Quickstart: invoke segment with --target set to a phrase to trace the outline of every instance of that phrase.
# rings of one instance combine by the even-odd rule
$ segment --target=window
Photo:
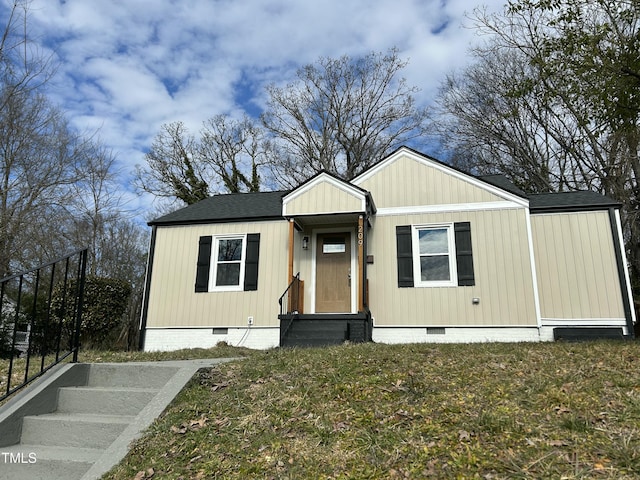
[[[323,243],[322,248],[323,254],[341,253],[345,253],[346,249],[345,236],[341,237],[327,237],[323,239]]]
[[[212,262],[212,284],[210,290],[235,289],[231,287],[240,287],[242,284],[244,269],[242,268],[244,261],[244,237],[234,237],[226,238],[216,237],[214,252],[216,260]]]
[[[409,287],[464,286],[475,286],[475,276],[474,272],[470,222],[459,222],[455,223],[426,225],[396,225],[396,235],[398,287],[402,288]]]
[[[196,273],[195,292],[226,291],[245,291],[258,290],[258,270],[260,233],[244,235],[229,235],[207,236],[200,237],[199,242]]]
[[[455,250],[453,236],[453,225],[440,225],[436,226],[416,226],[413,230],[413,241],[414,249],[413,253],[415,286],[452,286],[457,284],[455,264]]]

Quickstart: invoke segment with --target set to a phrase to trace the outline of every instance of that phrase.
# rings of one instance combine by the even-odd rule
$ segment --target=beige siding
[[[611,230],[608,213],[601,211],[564,214],[533,215],[531,219],[541,307],[542,319],[587,319],[624,318],[624,311]]]
[[[512,209],[453,213],[386,216],[376,218],[369,237],[369,254],[374,255],[374,264],[368,266],[370,307],[377,326],[423,325],[446,326],[536,326],[537,322],[534,295],[534,289],[526,224],[526,209]],[[466,287],[430,287],[398,288],[397,283],[397,267],[395,226],[400,225],[420,225],[470,221],[476,286]],[[481,299],[479,305],[471,304],[474,297]]]
[[[152,278],[149,293],[148,327],[182,327],[247,326],[247,316],[254,316],[254,327],[278,325],[278,299],[287,286],[287,265],[288,223],[284,221],[269,222],[239,223],[166,227],[157,227],[157,233]],[[194,293],[199,236],[236,233],[260,233],[259,274],[257,291]]]
[[[288,216],[295,215],[300,215],[326,213],[359,212],[363,210],[362,205],[362,199],[355,196],[338,187],[327,182],[323,182],[314,186],[291,200],[287,203],[286,212]]]
[[[377,208],[383,208],[422,205],[435,205],[503,201],[505,199],[498,196],[465,180],[456,177],[433,166],[426,165],[408,156],[402,156],[363,181],[358,182],[358,186],[372,193]]]

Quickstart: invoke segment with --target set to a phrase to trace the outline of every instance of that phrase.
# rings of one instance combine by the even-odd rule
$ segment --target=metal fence
[[[29,271],[8,277],[0,280],[0,402],[19,390],[57,364],[71,356],[73,362],[77,362],[80,337],[87,258],[87,249],[82,249]]]

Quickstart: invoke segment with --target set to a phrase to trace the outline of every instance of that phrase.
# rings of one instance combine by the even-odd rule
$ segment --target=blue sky
[[[241,115],[243,111],[253,114],[259,113],[265,101],[265,84],[291,82],[298,67],[315,61],[320,57],[356,56],[397,47],[402,58],[410,62],[403,72],[409,84],[420,87],[418,102],[428,106],[445,74],[469,62],[468,48],[481,40],[472,29],[462,26],[470,23],[463,15],[484,4],[491,11],[501,11],[503,0],[367,0],[33,0],[29,7],[32,36],[60,62],[58,73],[48,88],[51,98],[65,110],[71,123],[81,131],[98,132],[98,137],[116,153],[122,170],[122,183],[134,206],[145,209],[150,199],[132,196],[129,184],[135,164],[144,164],[144,154],[163,123],[181,120],[196,134],[204,120],[218,114]],[[0,18],[6,18],[8,0],[0,0]]]

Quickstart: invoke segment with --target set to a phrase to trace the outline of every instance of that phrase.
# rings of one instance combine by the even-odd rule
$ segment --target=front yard
[[[244,360],[201,371],[141,440],[135,444],[127,458],[105,478],[113,479],[306,478],[582,478],[636,478],[640,468],[640,342],[596,342],[582,343],[439,345],[349,345],[320,349],[279,349],[263,352],[238,352],[249,355]],[[234,349],[226,348],[225,356],[232,356]]]

